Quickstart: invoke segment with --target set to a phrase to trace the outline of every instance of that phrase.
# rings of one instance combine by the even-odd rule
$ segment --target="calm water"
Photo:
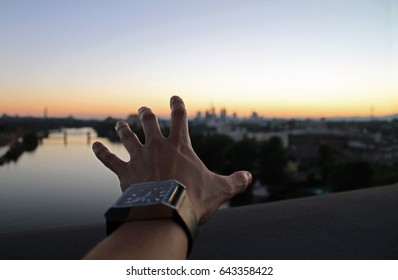
[[[91,150],[91,145],[93,141],[97,140],[95,132],[88,128],[83,129],[68,129],[67,143],[64,143],[63,133],[53,133],[39,145],[37,149],[30,153],[25,152],[17,161],[0,166],[0,233],[16,232],[93,224],[104,222],[103,214],[120,194],[118,178],[98,161]],[[105,139],[98,139],[110,148],[110,150],[124,159],[128,159],[128,155],[121,144],[110,143]],[[91,143],[87,141],[87,132],[91,133]],[[7,150],[0,148],[1,156]]]

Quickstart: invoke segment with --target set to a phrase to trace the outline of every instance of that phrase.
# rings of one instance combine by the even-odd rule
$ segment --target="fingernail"
[[[124,121],[120,120],[122,121],[118,121],[115,126],[116,131],[117,130],[121,127],[127,125],[127,123],[128,122]]]
[[[248,181],[248,183],[249,185],[252,181],[252,174],[250,172],[246,172],[246,174]]]
[[[92,146],[92,150],[95,152],[99,150],[101,146],[102,145],[98,142],[94,142]]]
[[[171,97],[171,100],[179,101],[182,100],[179,96],[175,95]]]
[[[182,99],[178,96],[172,96],[170,100],[171,105],[172,104],[178,102],[182,102]]]
[[[145,106],[144,106],[140,108],[139,107],[138,113],[140,114],[144,111],[149,110],[151,109]]]

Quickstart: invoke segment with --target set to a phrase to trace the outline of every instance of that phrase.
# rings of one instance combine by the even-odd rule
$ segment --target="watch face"
[[[170,197],[174,192],[176,188],[177,184],[173,181],[163,181],[161,182],[153,182],[138,184],[131,185],[123,194],[114,206],[119,207],[124,207],[139,206],[151,204],[157,204],[168,201]]]

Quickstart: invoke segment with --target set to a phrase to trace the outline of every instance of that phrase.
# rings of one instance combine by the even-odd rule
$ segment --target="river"
[[[15,162],[11,162],[0,166],[0,233],[5,233],[31,231],[95,224],[104,222],[103,214],[107,209],[121,193],[117,177],[97,160],[91,149],[91,142],[99,140],[108,146],[110,150],[124,159],[128,159],[128,154],[120,143],[111,143],[106,139],[98,139],[94,131],[90,128],[82,128],[80,129],[66,129],[67,136],[64,140],[64,132],[52,132],[33,152],[26,152]],[[2,154],[7,150],[2,147]],[[92,136],[88,139],[87,132]]]

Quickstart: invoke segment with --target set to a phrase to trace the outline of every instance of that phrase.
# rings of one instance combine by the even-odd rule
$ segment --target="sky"
[[[42,116],[46,107],[49,116],[103,117],[108,116],[122,117],[136,112],[139,107],[145,105],[161,116],[169,115],[168,99],[174,94],[184,98],[190,116],[215,106],[216,110],[225,108],[229,114],[236,113],[240,116],[248,116],[254,111],[265,117],[314,117],[388,115],[398,113],[398,0],[252,0],[150,1],[104,0],[88,1],[36,1],[0,0],[0,114]]]

